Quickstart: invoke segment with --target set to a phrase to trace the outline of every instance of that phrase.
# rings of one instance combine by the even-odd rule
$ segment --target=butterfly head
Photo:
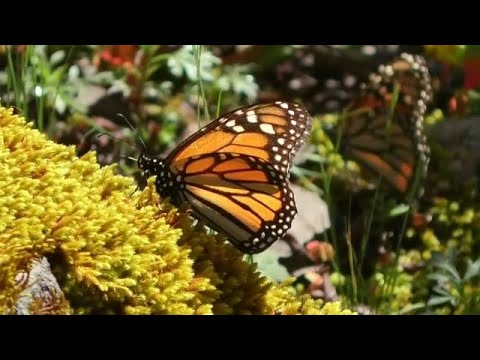
[[[149,155],[145,153],[142,153],[139,157],[137,161],[138,165],[138,167],[142,172],[142,174],[143,178],[147,179],[152,176],[156,174],[163,166],[163,162],[161,160],[154,158]]]
[[[153,157],[143,152],[138,159],[138,166],[142,173],[143,178],[147,179],[152,176],[157,176],[156,182],[156,186],[157,190],[162,197],[170,196],[171,189],[174,185],[172,176],[164,160],[159,158]]]

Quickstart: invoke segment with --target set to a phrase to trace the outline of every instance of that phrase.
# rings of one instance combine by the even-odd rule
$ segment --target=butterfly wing
[[[179,145],[165,160],[158,159],[143,155],[139,158],[139,167],[148,175],[157,174],[156,184],[157,190],[162,196],[169,196],[176,206],[187,201],[191,204],[194,217],[205,220],[210,227],[227,235],[230,242],[243,252],[251,254],[263,251],[278,239],[286,234],[296,213],[294,197],[288,182],[289,173],[295,153],[302,145],[310,134],[312,120],[306,109],[297,103],[280,102],[252,105],[228,113],[201,129]]]
[[[310,134],[312,119],[304,107],[295,103],[278,101],[274,103],[251,105],[228,113],[217,119],[194,134],[182,143],[171,153],[167,159],[170,169],[174,173],[181,172],[186,162],[194,156],[218,153],[236,153],[259,158],[272,165],[275,170],[283,174],[288,174],[294,154],[303,144]]]
[[[290,227],[291,223],[297,212],[293,195],[285,175],[278,171],[264,159],[237,153],[214,153],[198,155],[190,158],[184,163],[179,195],[181,201],[187,201],[191,204],[194,216],[203,220],[212,228],[228,235],[231,243],[244,253],[253,254],[263,251],[276,241],[284,236]]]
[[[403,54],[390,64],[380,66],[378,73],[372,74],[369,83],[363,87],[361,94],[353,102],[346,111],[355,114],[344,120],[342,138],[342,151],[346,156],[355,160],[381,175],[397,190],[401,193],[406,193],[411,187],[417,164],[421,166],[424,177],[427,171],[429,151],[423,131],[423,117],[432,95],[429,73],[422,57],[407,54]],[[394,100],[395,88],[398,88],[398,98]],[[364,108],[367,111],[356,111]]]

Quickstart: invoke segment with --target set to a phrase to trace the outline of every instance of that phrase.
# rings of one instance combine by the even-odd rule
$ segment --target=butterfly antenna
[[[129,143],[129,142],[123,139],[118,138],[114,136],[109,133],[105,132],[100,132],[96,137],[98,138],[102,136],[107,136],[117,141],[125,143],[130,146],[132,146],[138,149],[140,148],[137,145]]]
[[[145,151],[147,150],[147,147],[145,143],[141,137],[139,136],[137,131],[136,130],[136,129],[128,120],[123,114],[118,113],[117,116],[121,117],[130,128],[136,135],[138,139],[141,143]]]
[[[136,158],[124,155],[119,155],[119,157],[127,159],[134,161],[138,161],[138,159],[136,159]]]

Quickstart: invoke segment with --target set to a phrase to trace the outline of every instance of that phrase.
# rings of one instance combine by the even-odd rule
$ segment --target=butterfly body
[[[156,188],[161,197],[169,197],[175,206],[187,202],[191,205],[193,216],[206,222],[210,227],[227,235],[230,242],[244,253],[251,254],[262,252],[286,234],[297,212],[293,193],[289,186],[288,180],[293,157],[310,133],[311,127],[311,118],[305,109],[297,103],[278,102],[248,106],[228,113],[203,128],[182,143],[164,160],[151,157],[145,154],[140,157],[138,163],[145,177],[156,175]]]

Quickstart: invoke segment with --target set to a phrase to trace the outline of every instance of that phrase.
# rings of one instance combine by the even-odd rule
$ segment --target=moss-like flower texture
[[[132,179],[115,174],[115,166],[100,168],[92,152],[77,159],[74,148],[53,143],[10,110],[0,106],[0,313],[12,313],[26,284],[18,274],[26,274],[37,260],[46,257],[68,304],[54,307],[57,314],[60,307],[64,313],[93,314],[352,314],[347,310],[342,310],[338,303],[325,304],[307,297],[296,297],[288,285],[276,286],[256,271],[256,267],[242,260],[242,254],[225,241],[221,235],[210,235],[203,227],[195,226],[186,214],[173,208],[158,198],[152,183],[142,192],[135,192],[135,185]]]

